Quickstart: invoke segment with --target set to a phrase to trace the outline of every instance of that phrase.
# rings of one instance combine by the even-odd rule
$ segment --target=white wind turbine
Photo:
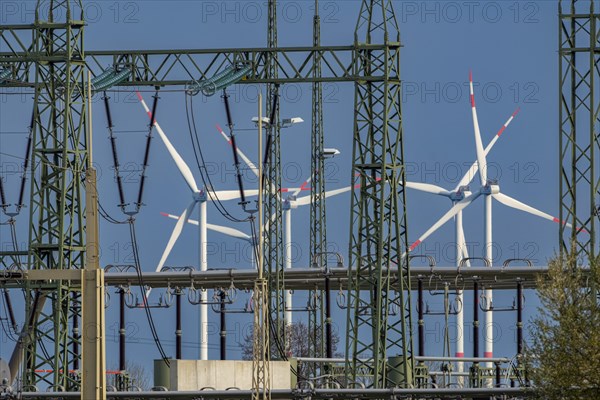
[[[455,204],[471,194],[468,186],[474,178],[478,170],[478,162],[475,161],[453,190],[449,191],[435,185],[422,183],[406,182],[405,187],[419,191],[429,193],[449,198]],[[459,267],[461,263],[461,259],[466,259],[466,265],[470,266],[469,258],[466,241],[463,228],[462,215],[462,211],[459,211],[454,218],[455,225],[456,257],[456,266]],[[464,316],[463,297],[463,291],[459,290],[457,294],[458,301],[461,305],[456,314],[456,335],[457,339],[455,357],[464,358]],[[489,153],[503,133],[508,127],[521,109],[517,109],[504,124],[487,146],[484,151],[485,155]],[[458,363],[457,372],[463,372],[463,363]]]
[[[160,137],[174,161],[192,193],[192,201],[189,206],[185,209],[179,218],[156,269],[157,272],[161,271],[176,242],[181,234],[185,223],[190,217],[198,203],[200,204],[199,211],[200,216],[199,231],[199,262],[201,271],[206,271],[208,267],[207,260],[207,201],[219,198],[220,201],[239,199],[239,192],[235,191],[208,191],[199,189],[190,169],[168,138],[156,120],[154,120],[154,125]],[[208,298],[205,290],[201,294],[200,317],[200,360],[208,360],[208,311],[207,304]],[[142,106],[147,113],[150,119],[153,120],[151,112],[140,93],[136,92],[139,100]],[[246,196],[254,196],[258,195],[258,190],[249,190],[245,192]],[[146,293],[146,299],[149,294],[150,289]]]
[[[292,268],[292,232],[291,211],[299,207],[311,204],[311,196],[305,196],[297,198],[301,191],[310,190],[306,188],[312,178],[308,178],[300,188],[294,189],[284,189],[280,191],[280,198],[282,193],[293,192],[286,199],[282,199],[283,203],[283,218],[285,227],[284,238],[285,255],[284,256],[284,267],[288,269]],[[285,304],[286,302],[285,323],[289,326],[292,322],[292,290],[287,290]],[[258,171],[256,167],[237,145],[236,150],[240,157],[258,178]],[[333,197],[348,192],[352,191],[352,186],[325,192],[324,198]],[[330,158],[341,153],[336,149],[325,149],[324,157]],[[232,141],[219,125],[215,126],[223,138],[232,146]],[[265,231],[268,230],[269,225],[274,219],[275,215],[273,215],[265,223]]]
[[[420,237],[410,248],[411,252],[428,237],[452,218],[456,216],[467,207],[481,195],[485,195],[485,237],[486,257],[491,263],[492,259],[492,221],[491,206],[492,198],[509,207],[517,209],[551,221],[565,224],[565,226],[572,227],[572,225],[561,221],[557,218],[536,209],[500,192],[498,184],[487,180],[487,168],[486,153],[483,148],[474,95],[472,73],[470,73],[470,98],[477,156],[477,161],[481,185],[480,189],[476,192],[472,193],[466,193],[464,198],[456,202],[454,206]],[[491,312],[487,312],[486,315],[484,340],[485,340],[485,350],[484,355],[487,359],[493,356],[493,340],[492,333],[493,316]],[[492,304],[492,290],[488,289],[485,294],[490,305]]]
[[[254,236],[249,235],[237,229],[219,225],[211,224],[207,223],[207,229],[211,231],[217,232],[225,235],[231,237],[242,240],[250,244],[253,248],[256,247],[257,243]],[[179,216],[162,212],[161,213],[162,216],[170,218],[174,220],[179,220]],[[200,221],[189,219],[188,223],[198,226]],[[254,269],[255,267],[255,260],[252,256],[251,260]]]
[[[285,226],[284,247],[285,245],[285,268],[288,269],[292,268],[291,259],[292,261],[292,224],[291,211],[299,207],[306,206],[311,204],[311,196],[309,195],[298,198],[295,197],[302,191],[311,189],[306,189],[306,184],[310,181],[307,181],[302,187],[297,189],[288,198],[284,200],[283,207]],[[218,232],[231,237],[243,240],[249,243],[253,246],[256,246],[256,241],[254,237],[234,228],[216,225],[208,224],[208,229]],[[286,291],[286,309],[285,320],[286,324],[292,324],[292,291]],[[352,188],[347,187],[326,192],[324,197],[327,198],[350,192]],[[161,213],[164,216],[176,220],[180,218],[174,214]],[[199,225],[198,221],[188,219],[189,224]],[[268,225],[268,221],[265,225]]]

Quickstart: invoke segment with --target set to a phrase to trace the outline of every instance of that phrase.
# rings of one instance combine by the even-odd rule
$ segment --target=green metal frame
[[[87,156],[87,147],[85,131],[85,115],[86,99],[83,93],[85,68],[83,44],[84,23],[82,14],[77,20],[73,18],[69,1],[50,1],[48,21],[40,21],[37,12],[34,27],[34,52],[43,59],[35,64],[35,106],[33,149],[31,158],[32,176],[30,212],[30,235],[28,269],[82,269],[85,262],[85,240],[83,180]],[[73,315],[72,310],[79,307],[76,294],[81,289],[67,281],[56,280],[52,290],[43,291],[38,302],[32,302],[38,291],[27,288],[27,315],[39,313],[34,325],[29,327],[35,340],[30,340],[25,347],[23,381],[24,386],[46,384],[56,389],[79,390],[79,377],[69,373],[69,368],[80,355],[72,351],[74,343],[81,339],[70,330]],[[54,15],[65,15],[66,21],[54,21]]]
[[[559,1],[559,81],[561,93],[559,114],[560,118],[560,220],[571,223],[573,230],[561,224],[560,231],[560,244],[561,252],[572,252],[581,260],[591,260],[598,255],[598,243],[595,230],[600,216],[600,176],[597,171],[597,153],[600,147],[600,106],[599,100],[600,65],[600,15],[594,12],[595,1],[588,2],[574,0],[567,2]]]
[[[269,279],[269,288],[271,324],[272,331],[270,343],[271,354],[279,358],[284,358],[286,354],[279,354],[287,351],[285,316],[284,250],[282,209],[281,180],[281,138],[280,107],[278,101],[274,115],[272,110],[274,97],[279,90],[279,84],[273,83],[279,77],[279,54],[275,52],[269,52],[266,63],[266,75],[268,79],[266,102],[266,117],[274,116],[267,131],[271,138],[270,149],[265,150],[270,152],[270,161],[265,167],[265,172],[267,179],[267,185],[264,192],[264,202],[265,218],[268,218],[268,228],[265,232],[264,241],[265,254],[263,267]],[[269,0],[268,7],[268,49],[276,49],[278,45],[277,18],[277,0]]]
[[[311,186],[310,225],[310,256],[309,263],[316,263],[316,267],[321,268],[325,267],[327,262],[327,246],[326,223],[325,178],[325,161],[323,156],[324,146],[324,136],[323,91],[321,82],[314,82],[312,86],[312,124],[311,147]],[[324,290],[311,290],[309,294],[309,299],[313,299],[313,309],[309,310],[308,316],[309,340],[309,356],[317,358],[322,358],[326,357],[325,342]],[[321,44],[321,19],[319,13],[319,1],[315,0],[315,13],[313,23],[313,46],[318,48]],[[319,53],[314,53],[314,60],[313,76],[316,81],[322,76],[322,60]],[[324,371],[322,367],[313,362],[309,367],[309,372],[311,376],[323,375]],[[321,371],[317,370],[321,367]]]
[[[32,88],[36,92],[35,144],[32,163],[35,169],[31,195],[31,234],[28,269],[80,269],[84,262],[84,240],[82,183],[87,150],[85,139],[85,97],[78,93],[84,86],[84,69],[101,72],[110,63],[132,69],[130,79],[118,86],[179,86],[214,75],[233,63],[244,62],[252,65],[253,72],[242,84],[270,84],[354,82],[356,86],[354,146],[353,183],[362,185],[353,197],[351,251],[352,277],[349,289],[348,332],[346,374],[349,380],[365,375],[378,387],[389,386],[388,372],[401,373],[409,382],[412,378],[412,340],[411,333],[409,267],[402,255],[407,249],[405,196],[401,184],[404,178],[400,80],[400,42],[398,28],[390,0],[363,0],[353,46],[321,46],[316,40],[311,47],[277,48],[276,1],[269,2],[268,48],[113,51],[83,52],[83,21],[72,20],[68,1],[52,0],[52,9],[63,8],[67,22],[36,22],[30,25],[0,26],[0,43],[5,51],[0,52],[0,65],[13,68],[13,81],[7,86]],[[69,376],[68,367],[76,356],[69,327],[74,309],[78,309],[71,294],[78,289],[65,280],[44,286],[43,293],[52,309],[43,308],[27,349],[25,383],[59,385],[69,390],[78,386],[77,379]],[[269,272],[272,314],[278,334],[284,339],[285,329],[281,329],[284,317],[283,247],[280,193],[268,193],[265,199],[265,217],[276,216],[266,240],[266,258],[263,268]],[[281,180],[279,116],[277,112],[271,165],[266,168],[269,181],[277,188]],[[316,84],[316,107],[314,111],[313,168],[322,143],[322,109],[318,108],[320,90]],[[312,230],[322,232],[310,246],[313,255],[326,243],[324,226],[318,228],[316,215],[324,215],[324,208],[311,210]],[[385,357],[401,354],[405,362],[389,371]],[[0,265],[13,264],[16,254],[0,253]],[[324,180],[315,173],[313,185],[320,194],[324,189]],[[405,312],[393,318],[387,311],[394,302]],[[397,266],[402,272],[399,279],[391,279],[387,266]],[[40,342],[56,342],[54,348],[41,351]],[[358,359],[368,355],[373,357],[374,363],[364,363]],[[42,368],[52,373],[35,373]],[[31,300],[35,290],[27,290]]]
[[[351,278],[348,291],[348,321],[346,350],[348,382],[359,380],[359,371],[367,370],[370,377],[365,383],[376,388],[411,385],[413,377],[410,290],[406,212],[406,197],[402,183],[405,179],[401,100],[400,61],[400,35],[391,0],[363,0],[355,36],[355,44],[358,54],[355,66],[355,76],[377,75],[386,77],[383,82],[357,81],[355,88],[355,115],[353,169],[354,184],[360,184],[360,188],[352,195],[350,253]],[[388,267],[398,267],[402,272],[397,282],[391,279]],[[393,303],[400,309],[398,317],[390,315],[389,310]],[[386,360],[392,356],[399,356],[403,361],[391,365]],[[383,50],[372,48],[378,40],[386,45]],[[367,291],[360,290],[362,286],[370,287]]]

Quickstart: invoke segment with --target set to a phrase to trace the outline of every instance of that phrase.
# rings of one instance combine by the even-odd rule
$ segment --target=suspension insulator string
[[[151,115],[151,121],[148,127],[148,133],[145,148],[139,186],[134,210],[127,210],[127,206],[131,203],[126,203],[123,182],[121,175],[116,138],[114,134],[114,125],[108,97],[105,91],[103,97],[109,133],[109,137],[113,160],[113,167],[115,171],[115,176],[117,184],[120,204],[118,205],[123,213],[130,217],[138,214],[143,204],[143,197],[146,179],[146,172],[149,161],[153,130],[155,123],[159,97],[157,88],[154,98]]]
[[[36,111],[34,107],[34,111],[33,109],[29,129],[29,135],[27,141],[26,147],[23,167],[23,171],[19,193],[19,197],[17,205],[17,214],[24,206],[24,195],[27,178],[27,173],[29,166],[31,154],[31,149],[32,145],[35,122]]]
[[[113,160],[113,167],[115,172],[115,176],[117,184],[119,197],[119,206],[124,213],[125,211],[126,204],[125,201],[122,180],[120,173],[120,166],[117,149],[116,140],[113,129],[114,127],[109,101],[110,97],[107,96],[106,92],[104,92],[103,98],[108,127],[110,144],[111,144],[111,149]]]
[[[270,161],[271,155],[271,146],[274,133],[273,130],[277,122],[275,119],[277,114],[277,110],[279,106],[279,86],[280,85],[276,84],[273,90],[273,100],[270,118],[269,122],[269,126],[263,164],[266,167],[268,167]],[[268,174],[264,174],[262,178],[262,183],[263,187],[266,187],[266,180]]]
[[[248,203],[246,199],[243,184],[242,174],[240,169],[240,165],[239,156],[237,150],[236,140],[234,131],[234,127],[229,101],[229,96],[227,93],[226,89],[223,89],[223,96],[225,107],[227,117],[232,150],[233,152],[234,163],[236,171],[236,175],[241,201],[240,203],[245,211]]]
[[[153,105],[151,115],[151,121],[149,127],[146,144],[140,182],[136,207],[136,211],[138,212],[143,204],[143,197],[145,185],[146,175],[146,170],[148,166],[150,150],[151,146],[153,129],[156,121],[156,115],[159,97],[158,94],[158,89],[153,97]]]

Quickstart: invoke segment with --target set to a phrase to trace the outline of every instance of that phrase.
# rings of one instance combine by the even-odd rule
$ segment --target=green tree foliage
[[[532,367],[532,376],[535,386],[539,391],[539,398],[547,400],[600,399],[600,309],[597,297],[593,290],[594,286],[600,290],[598,260],[592,263],[591,273],[587,273],[579,267],[573,258],[556,258],[549,263],[548,276],[538,278],[538,293],[541,304],[537,314],[532,321],[532,345],[527,358]]]

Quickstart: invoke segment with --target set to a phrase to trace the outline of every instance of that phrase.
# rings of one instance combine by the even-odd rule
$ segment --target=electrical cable
[[[198,137],[193,110],[192,96],[189,96],[190,100],[190,105],[187,101],[188,95],[186,95],[186,114],[190,136],[196,161],[203,183],[208,194],[211,199],[214,202],[217,209],[224,217],[233,222],[239,222],[237,218],[233,217],[225,208],[218,198],[218,196],[213,191],[213,187],[211,179],[207,172],[205,177],[206,165]]]
[[[186,114],[190,136],[196,161],[200,174],[208,195],[222,216],[232,222],[240,223],[249,221],[249,218],[243,219],[239,219],[228,212],[226,208],[213,190],[213,186],[210,176],[207,172],[206,165],[200,142],[195,120],[195,115],[193,109],[193,96],[186,93]],[[189,105],[187,100],[189,97]]]
[[[105,209],[100,201],[99,196],[97,198],[97,203],[99,207],[99,213],[101,217],[107,221],[112,224],[119,225],[127,224],[129,222],[128,220],[120,221],[109,215],[109,214]]]
[[[139,286],[145,306],[144,308],[153,339],[160,354],[167,367],[170,367],[170,363],[158,336],[150,308],[147,305],[147,300],[145,292],[145,286],[142,273],[137,239],[135,228],[135,221],[132,217],[130,220],[130,233],[136,272],[137,273]]]
[[[19,338],[14,336],[16,332],[14,329],[16,325],[8,324],[12,313],[9,308],[9,305],[7,301],[7,290],[3,288],[3,297],[2,301],[5,314],[8,317],[4,318],[0,318],[2,324],[2,328],[6,335],[9,340],[16,342]],[[4,326],[6,321],[6,324],[9,326]],[[14,314],[11,318],[14,319]],[[12,329],[11,329],[11,325],[12,325]]]

